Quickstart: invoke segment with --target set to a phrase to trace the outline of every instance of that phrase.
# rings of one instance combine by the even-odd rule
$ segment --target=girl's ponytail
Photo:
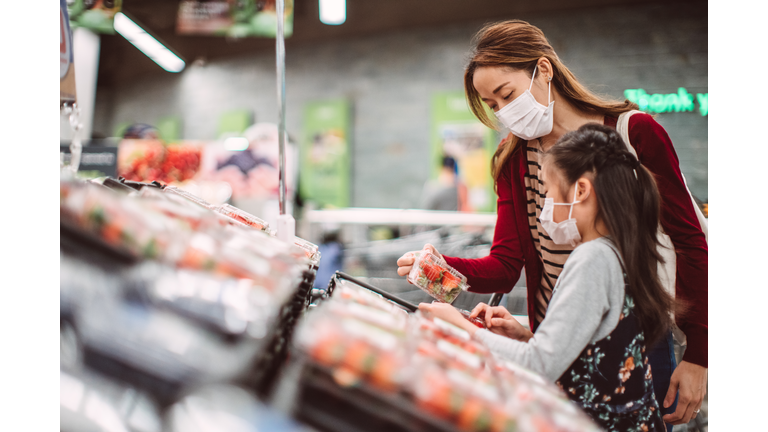
[[[565,135],[545,155],[545,164],[551,164],[559,172],[564,184],[560,185],[564,191],[586,174],[591,176],[599,208],[596,219],[605,224],[624,261],[628,278],[628,292],[633,298],[636,306],[635,311],[645,335],[646,343],[650,344],[662,337],[668,330],[671,324],[670,313],[674,305],[674,300],[663,288],[658,277],[658,264],[663,260],[658,251],[657,233],[660,217],[660,197],[653,175],[627,150],[621,137],[614,129],[598,124],[588,124]]]

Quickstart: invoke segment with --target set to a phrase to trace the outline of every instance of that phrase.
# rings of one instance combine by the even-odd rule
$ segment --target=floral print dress
[[[645,339],[638,320],[634,312],[634,303],[632,297],[626,292],[627,276],[622,263],[625,285],[625,295],[622,313],[616,328],[605,338],[587,346],[569,368],[562,375],[556,383],[566,392],[568,397],[578,405],[602,427],[609,431],[633,432],[638,431],[666,431],[657,401],[654,394],[651,370],[646,350]]]

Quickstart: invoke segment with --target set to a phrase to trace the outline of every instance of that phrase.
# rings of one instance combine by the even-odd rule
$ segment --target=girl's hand
[[[399,276],[407,276],[410,272],[415,261],[415,253],[420,251],[412,251],[405,254],[397,260],[398,269],[397,272]],[[426,244],[423,249],[441,258],[443,256],[430,244]]]
[[[522,325],[509,313],[507,309],[502,306],[491,307],[484,303],[479,303],[473,310],[470,315],[471,318],[479,317],[485,321],[486,327],[491,332],[523,342],[527,342],[534,335],[527,328]]]
[[[436,302],[432,303],[420,303],[418,309],[429,316],[438,318],[455,325],[467,331],[473,336],[476,331],[480,329],[470,322],[455,308],[449,304],[445,303]]]

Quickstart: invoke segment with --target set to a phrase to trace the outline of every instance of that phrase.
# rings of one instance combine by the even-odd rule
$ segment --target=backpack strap
[[[617,131],[621,136],[629,152],[639,159],[636,151],[630,142],[629,135],[629,120],[632,115],[636,113],[641,113],[641,111],[635,110],[630,110],[619,115],[617,123]],[[703,233],[708,242],[708,222],[699,208],[688,188],[686,180],[681,171],[682,178],[691,198],[691,200]]]
[[[621,136],[627,148],[627,150],[637,158],[637,154],[635,150],[630,143],[629,134],[629,120],[632,115],[636,113],[640,113],[642,111],[635,110],[631,110],[623,113],[619,115],[617,123],[617,131]]]

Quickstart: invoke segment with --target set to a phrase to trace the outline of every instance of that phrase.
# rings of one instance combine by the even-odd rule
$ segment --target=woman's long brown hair
[[[545,153],[542,161],[544,169],[555,174],[561,181],[558,187],[564,192],[585,175],[592,177],[593,190],[597,198],[598,208],[596,219],[604,223],[612,240],[617,247],[625,265],[628,283],[627,294],[633,298],[635,306],[634,312],[640,323],[648,346],[662,337],[669,329],[672,322],[670,314],[675,305],[675,300],[662,286],[658,277],[658,264],[664,260],[658,252],[659,243],[657,236],[660,214],[660,196],[653,176],[626,148],[622,138],[614,129],[592,122],[562,136],[555,145]]]
[[[538,60],[543,57],[549,60],[553,68],[552,84],[562,98],[577,109],[587,113],[607,115],[616,117],[623,112],[638,108],[636,104],[628,101],[621,102],[602,99],[591,92],[579,82],[575,76],[560,60],[541,30],[525,21],[517,20],[511,20],[487,25],[476,34],[470,62],[465,70],[464,83],[469,106],[474,115],[485,125],[494,129],[498,129],[496,122],[490,119],[479,94],[473,83],[475,71],[482,67],[504,67],[514,70],[525,70],[531,77]],[[513,153],[521,139],[513,135],[511,139],[503,141],[499,146],[491,161],[491,170],[496,184],[503,165]]]

